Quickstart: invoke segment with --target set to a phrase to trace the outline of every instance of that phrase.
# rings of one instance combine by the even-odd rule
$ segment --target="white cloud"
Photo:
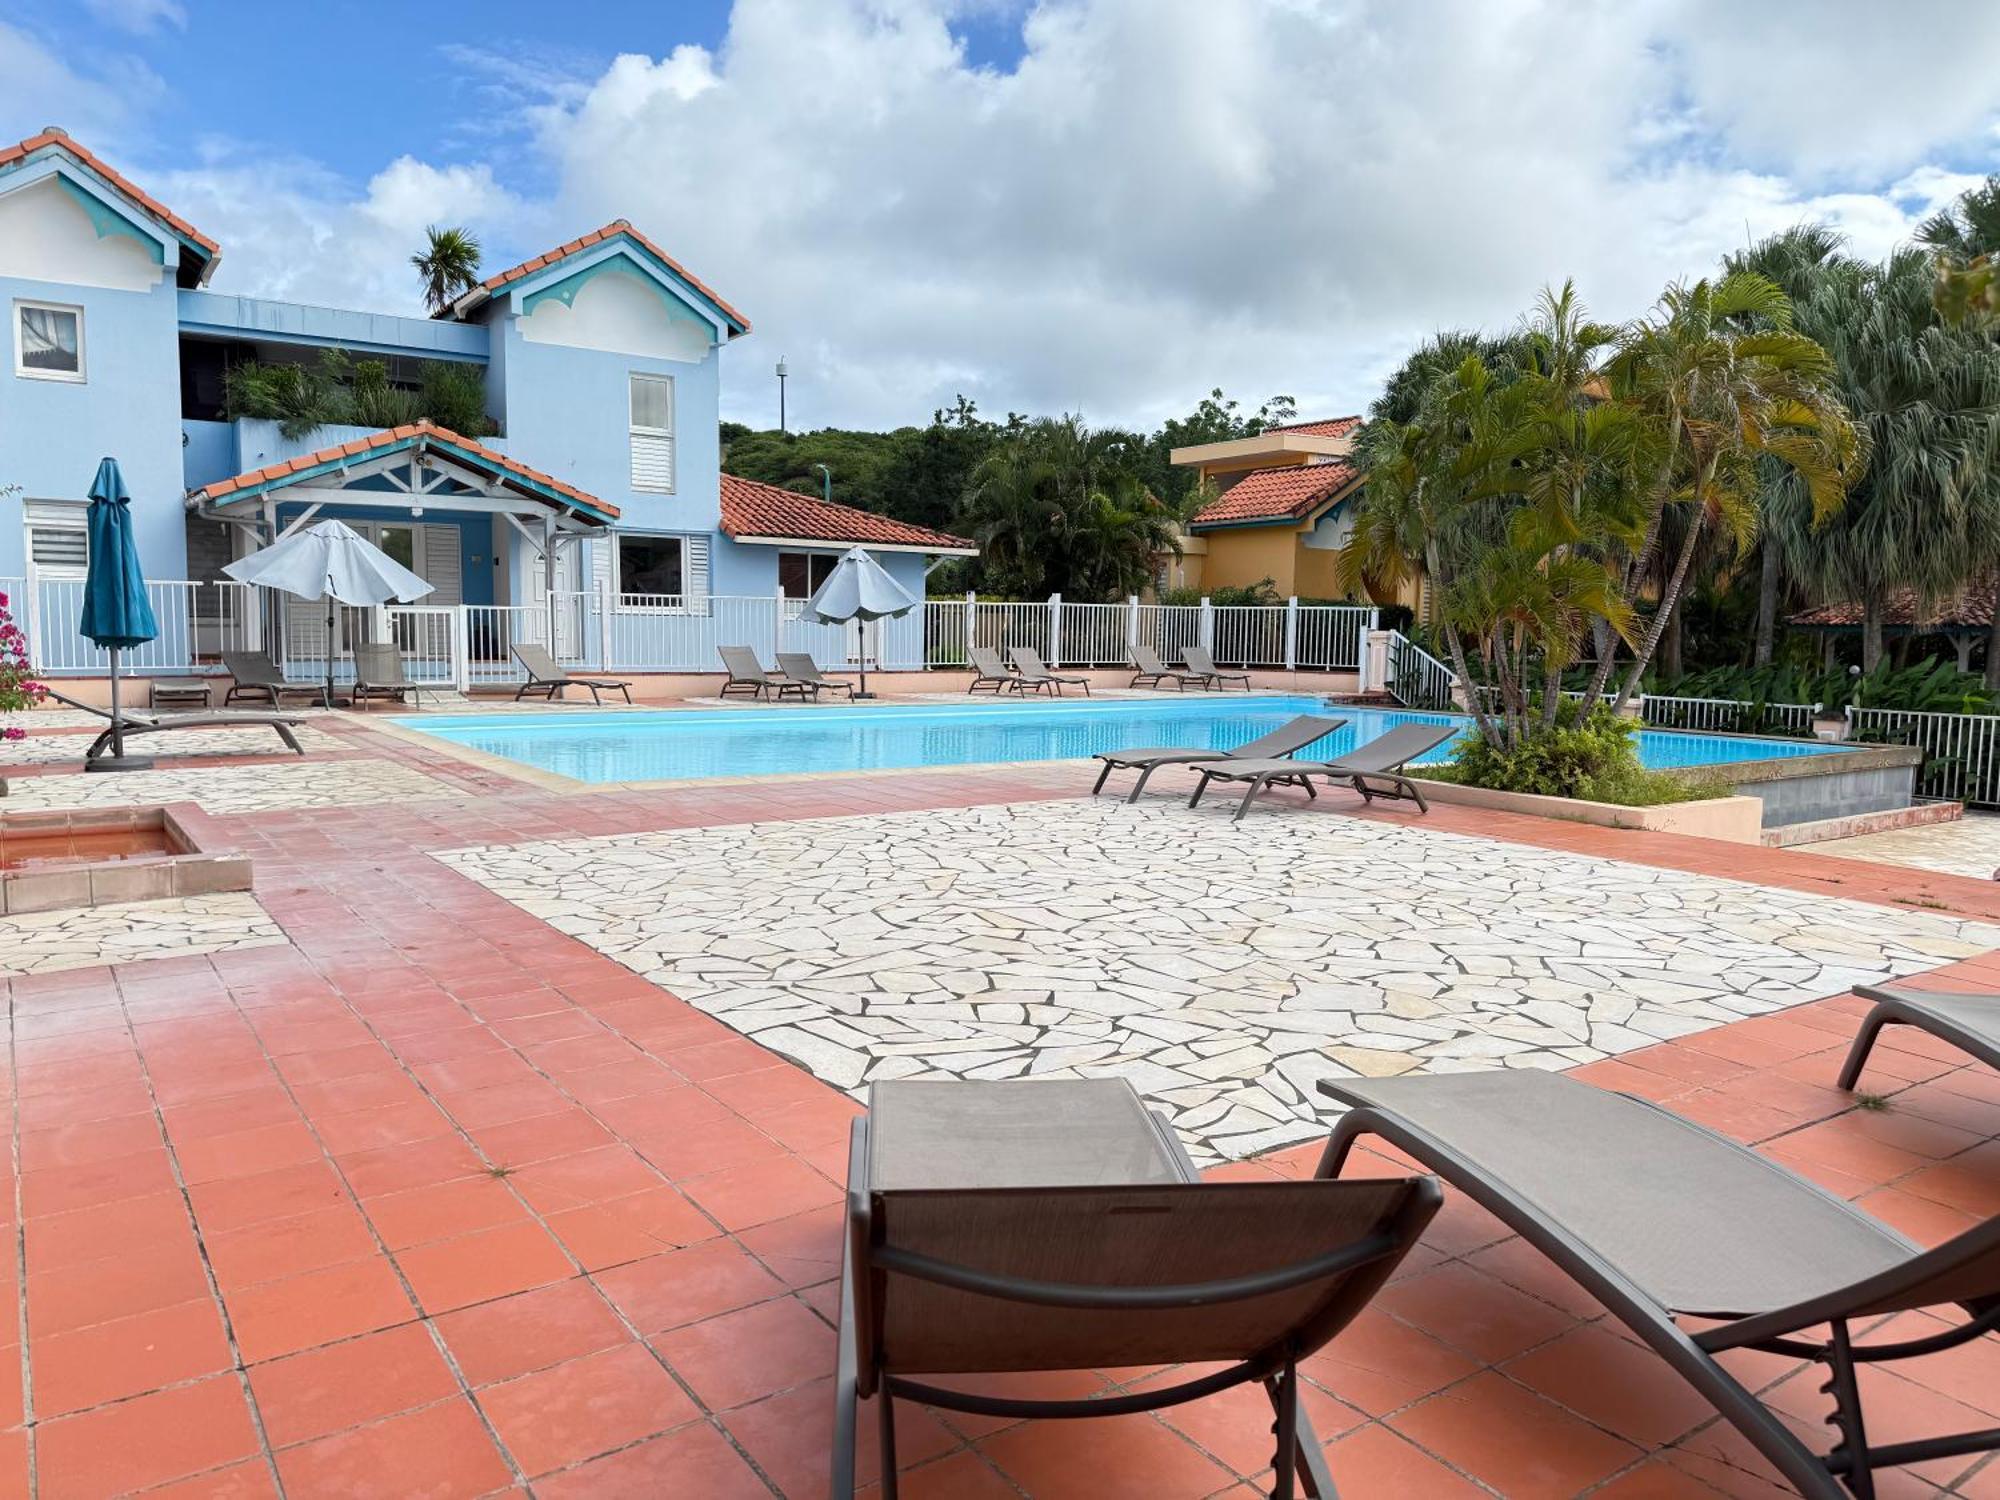
[[[1571,275],[1600,317],[1636,315],[1670,279],[1706,273],[1726,251],[1808,215],[1827,218],[1872,256],[2000,160],[1999,9],[1841,3],[1752,14],[1725,0],[1647,0],[1620,8],[1499,0],[1385,8],[1352,0],[1042,0],[1024,15],[1024,57],[1011,73],[971,65],[951,27],[985,0],[737,0],[723,44],[620,57],[579,75],[570,58],[526,67],[455,49],[514,132],[504,172],[475,162],[396,160],[358,191],[308,164],[226,154],[160,184],[162,196],[226,244],[224,285],[309,300],[415,309],[408,259],[426,222],[466,221],[483,234],[495,267],[620,215],[631,219],[749,314],[759,333],[725,354],[725,413],[758,423],[776,419],[772,362],[788,355],[792,414],[810,424],[918,421],[962,390],[988,411],[1080,409],[1093,420],[1152,423],[1218,384],[1249,400],[1287,391],[1309,411],[1359,409],[1412,342],[1444,325],[1507,326],[1543,284]]]
[[[136,60],[114,55],[98,59],[96,69],[88,72],[72,66],[48,44],[27,30],[0,22],[0,78],[5,78],[4,111],[20,132],[2,145],[51,123],[63,126],[79,137],[107,149],[124,140],[146,110],[164,93],[160,80]]]
[[[95,18],[120,30],[139,36],[149,35],[166,28],[184,30],[188,21],[186,11],[180,0],[85,0],[85,8]]]

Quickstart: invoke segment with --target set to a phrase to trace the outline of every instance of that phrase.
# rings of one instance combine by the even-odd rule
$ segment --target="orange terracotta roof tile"
[[[790,539],[959,550],[976,548],[971,540],[908,523],[875,513],[818,499],[724,473],[721,477],[721,530],[733,537]]]
[[[559,479],[546,474],[457,433],[425,421],[382,430],[362,439],[351,440],[195,488],[189,495],[214,501],[295,474],[318,470],[338,461],[389,448],[422,435],[432,443],[553,491],[600,515],[617,518],[619,508]]]
[[[205,259],[211,261],[219,256],[221,246],[115,170],[59,128],[49,127],[37,134],[0,149],[0,169],[4,169],[46,148],[59,150],[101,178],[104,182],[145,212],[168,225],[178,234],[205,252]]]
[[[440,318],[457,317],[505,286],[552,265],[569,256],[610,239],[622,237],[628,239],[661,262],[716,306],[743,334],[751,331],[749,321],[717,293],[625,220],[619,219],[556,248],[488,277],[476,289],[433,315]]]
[[[1969,586],[1954,595],[1925,606],[1915,590],[1906,587],[1889,590],[1882,598],[1883,625],[1890,628],[1938,628],[1948,626],[1990,627],[2000,582],[1991,579]],[[1790,616],[1790,624],[1812,627],[1859,627],[1864,621],[1864,607],[1859,601],[1825,604]]]
[[[1265,521],[1301,521],[1322,502],[1353,484],[1362,476],[1357,466],[1346,462],[1308,464],[1252,471],[1233,485],[1219,497],[1196,513],[1189,524],[1192,530]]]
[[[1357,415],[1288,424],[1266,428],[1265,433],[1288,432],[1308,436],[1340,437],[1349,434],[1361,425],[1364,419]]]

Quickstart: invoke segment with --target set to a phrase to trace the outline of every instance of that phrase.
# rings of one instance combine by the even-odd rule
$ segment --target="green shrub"
[[[1575,703],[1562,703],[1554,726],[1536,729],[1517,745],[1505,746],[1490,741],[1476,731],[1465,741],[1450,766],[1420,768],[1424,776],[1497,790],[1637,806],[1702,799],[1728,794],[1727,786],[1714,780],[1646,769],[1640,764],[1635,745],[1635,724],[1600,706],[1583,716]]]
[[[490,435],[496,429],[485,413],[484,374],[478,366],[444,361],[422,362],[416,388],[391,384],[385,363],[373,360],[351,361],[343,350],[327,349],[311,364],[266,364],[252,360],[230,366],[224,377],[224,412],[229,420],[253,418],[275,421],[287,440],[302,441],[323,425],[390,427],[425,419],[470,438]]]

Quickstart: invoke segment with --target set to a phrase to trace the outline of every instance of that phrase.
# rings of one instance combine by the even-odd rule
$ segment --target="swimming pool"
[[[824,707],[510,714],[399,718],[396,723],[441,739],[584,782],[697,779],[794,773],[1085,758],[1099,751],[1152,744],[1226,749],[1268,732],[1299,713],[1346,719],[1346,727],[1307,750],[1312,757],[1334,758],[1404,722],[1471,724],[1463,716],[1327,705],[1308,695],[1219,695],[1182,698]],[[1831,744],[1645,730],[1638,736],[1641,760],[1655,768],[1717,765],[1841,752]],[[1422,757],[1423,764],[1450,759],[1450,743]]]

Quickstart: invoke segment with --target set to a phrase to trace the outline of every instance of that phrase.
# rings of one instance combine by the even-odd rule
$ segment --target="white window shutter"
[[[434,587],[431,594],[416,602],[421,605],[456,607],[462,601],[461,531],[457,525],[427,524],[424,528],[424,576]]]
[[[607,534],[592,539],[590,543],[590,592],[600,595],[610,588],[614,572],[616,541],[615,534]]]
[[[675,488],[674,459],[674,391],[672,377],[633,373],[629,378],[629,409],[631,452],[631,486],[635,491],[673,493]]]
[[[674,492],[674,469],[673,440],[671,435],[634,430],[631,435],[631,486],[635,491],[665,493]]]
[[[709,557],[710,539],[704,535],[684,537],[683,582],[689,613],[706,613],[709,590]]]

